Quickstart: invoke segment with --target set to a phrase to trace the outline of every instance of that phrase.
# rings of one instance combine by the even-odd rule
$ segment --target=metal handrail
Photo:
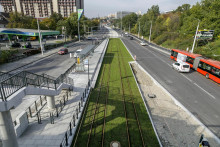
[[[89,82],[85,89],[85,92],[83,93],[83,97],[81,97],[81,101],[78,104],[77,108],[75,109],[75,113],[74,113],[72,118],[67,129],[65,133],[65,135],[62,140],[60,144],[60,147],[68,146],[69,145],[68,142],[69,136],[70,136],[74,135],[72,133],[72,129],[76,127],[77,127],[76,124],[76,120],[80,119],[79,118],[79,114],[81,111],[81,107],[83,107],[84,98],[90,94],[90,85]]]
[[[10,76],[2,81],[0,81],[0,99],[4,100],[2,101],[7,101],[7,98],[22,88],[26,86],[30,85],[41,88],[44,87],[49,89],[50,88],[55,89],[55,90],[63,83],[67,83],[72,85],[74,84],[73,79],[69,78],[68,75],[73,69],[75,66],[75,64],[73,64],[65,73],[60,75],[57,79],[54,79],[54,77],[47,75],[46,76],[42,75],[35,74],[27,71],[22,71]]]

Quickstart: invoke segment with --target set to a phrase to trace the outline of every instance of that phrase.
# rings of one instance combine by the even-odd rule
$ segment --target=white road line
[[[192,83],[194,84],[198,87],[203,91],[214,99],[216,99],[216,98],[204,89],[190,79],[188,77],[181,73],[182,77],[183,76]],[[154,54],[153,52],[142,46],[144,49],[149,51],[150,52],[157,58],[168,65],[168,66],[173,67],[165,61]]]
[[[192,83],[194,84],[202,90],[207,94],[213,98],[213,99],[217,99],[215,97],[205,90],[197,84],[196,83]]]
[[[191,82],[193,83],[193,81],[183,74],[181,72],[182,77],[183,76]]]

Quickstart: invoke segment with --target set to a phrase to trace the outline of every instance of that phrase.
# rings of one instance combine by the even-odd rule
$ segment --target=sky
[[[149,8],[151,8],[152,5],[158,5],[160,9],[160,12],[175,10],[177,7],[187,3],[188,4],[193,5],[197,3],[195,2],[199,2],[202,0],[84,0],[84,2],[85,16],[91,18],[100,16],[106,16],[111,13],[114,13],[118,11],[125,11],[136,12],[141,11],[143,15],[145,13],[146,13]],[[2,12],[3,11],[1,5],[0,6],[0,12]]]
[[[141,11],[143,15],[145,13],[146,13],[149,8],[151,8],[152,5],[158,5],[160,9],[160,13],[161,12],[172,10],[175,10],[177,7],[187,3],[188,4],[193,5],[197,3],[195,2],[201,2],[201,0],[84,0],[85,16],[90,18],[100,16],[106,16],[111,13],[114,13],[118,11],[125,11],[136,12]]]

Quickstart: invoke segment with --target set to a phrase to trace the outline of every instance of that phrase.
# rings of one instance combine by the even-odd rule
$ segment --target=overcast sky
[[[195,2],[199,2],[202,0],[84,0],[85,13],[86,17],[92,18],[93,17],[103,16],[107,16],[108,14],[117,12],[118,11],[126,11],[135,12],[140,11],[143,13],[142,14],[147,12],[148,9],[151,8],[152,5],[159,5],[160,11],[161,12],[172,10],[176,9],[177,7],[187,3],[188,4],[193,5],[197,3]],[[0,11],[2,11],[2,7],[0,5]]]
[[[199,2],[202,0],[84,0],[85,13],[86,17],[97,17],[98,15],[101,16],[106,16],[111,13],[114,13],[118,11],[127,11],[136,12],[140,10],[142,13],[142,14],[147,12],[148,9],[151,8],[152,5],[159,5],[160,11],[161,12],[172,10],[176,9],[177,7],[187,3],[188,4],[193,5],[197,3],[195,2]]]

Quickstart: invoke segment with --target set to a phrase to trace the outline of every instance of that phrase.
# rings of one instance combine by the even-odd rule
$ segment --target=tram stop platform
[[[57,96],[55,96],[55,101],[56,109],[54,110],[49,109],[46,102],[46,96],[32,95],[27,96],[23,98],[25,100],[19,106],[11,110],[12,120],[15,121],[17,116],[21,115],[26,109],[26,112],[32,111],[32,117],[28,117],[28,126],[22,134],[17,138],[19,147],[46,147],[67,146],[71,146],[71,139],[73,138],[76,127],[80,119],[81,113],[87,99],[89,89],[88,86],[88,78],[89,76],[91,85],[94,87],[101,66],[105,51],[107,47],[108,43],[108,39],[106,39],[92,52],[87,56],[84,60],[88,61],[89,66],[85,65],[85,71],[78,72],[74,70],[68,76],[73,79],[74,83],[73,90],[69,89],[64,90]],[[75,126],[72,124],[75,119]],[[88,73],[88,66],[90,71]],[[33,113],[38,111],[40,113]],[[71,127],[71,133],[69,132]],[[72,125],[70,126],[71,121]]]

